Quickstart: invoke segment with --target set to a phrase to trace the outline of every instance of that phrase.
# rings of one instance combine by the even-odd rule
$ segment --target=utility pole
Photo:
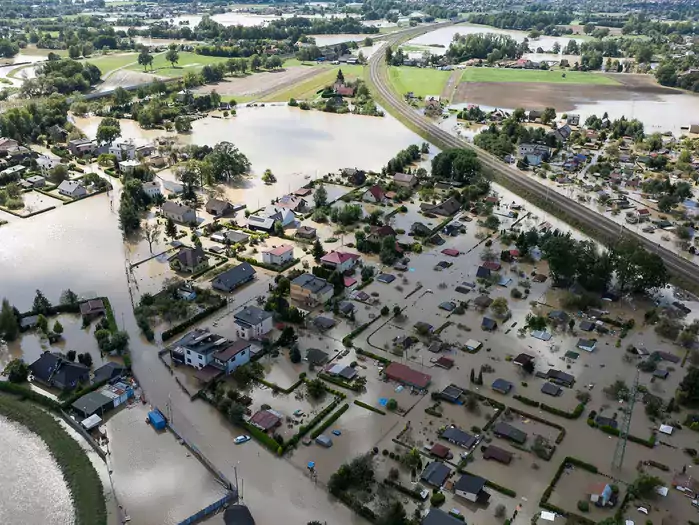
[[[612,470],[621,470],[623,464],[630,428],[633,410],[637,399],[640,371],[637,369],[630,395],[628,406],[625,412],[621,427],[621,431],[616,446],[612,466]]]

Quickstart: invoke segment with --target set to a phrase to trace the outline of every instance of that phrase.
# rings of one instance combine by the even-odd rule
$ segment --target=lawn
[[[40,437],[47,445],[49,450],[62,472],[71,494],[75,508],[75,524],[80,525],[95,525],[107,523],[107,514],[102,484],[98,474],[83,449],[61,426],[51,415],[28,401],[22,401],[10,395],[1,394],[0,399],[0,414],[22,425]],[[31,462],[25,467],[32,468]]]
[[[576,84],[605,85],[619,85],[617,81],[607,76],[598,73],[567,71],[526,70],[516,69],[474,67],[465,68],[462,78],[462,82],[498,82]]]
[[[165,58],[165,53],[154,55],[154,59],[152,65],[152,71],[150,67],[146,71],[154,74],[171,77],[178,77],[182,76],[189,71],[198,71],[205,65],[228,61],[228,57],[218,57],[201,55],[190,52],[179,52],[179,59],[174,68]],[[143,71],[143,66],[136,64],[127,68],[136,71]]]
[[[346,82],[363,76],[363,66],[359,65],[345,65],[343,66],[325,67],[321,66],[325,71],[309,79],[291,87],[282,90],[272,94],[261,100],[263,102],[268,102],[281,101],[288,102],[290,98],[294,98],[298,100],[305,100],[313,98],[317,92],[326,86],[333,84],[336,78],[338,70],[342,70]]]
[[[389,67],[389,79],[395,90],[402,95],[412,91],[415,96],[424,97],[430,95],[435,95],[440,96],[445,85],[451,74],[451,71],[442,71],[434,69],[409,67]]]
[[[125,66],[132,63],[137,62],[138,54],[136,53],[119,53],[117,54],[111,54],[99,56],[89,57],[86,61],[98,67],[101,72],[103,77],[108,73],[114,70]]]

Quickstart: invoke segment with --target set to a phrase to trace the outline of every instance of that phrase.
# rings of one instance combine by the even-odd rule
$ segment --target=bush
[[[577,508],[582,512],[589,512],[589,504],[587,501],[581,500],[577,502]]]
[[[361,407],[371,411],[383,415],[387,414],[384,411],[358,400],[354,400],[354,404]]]
[[[440,492],[436,492],[431,496],[430,501],[431,505],[434,507],[439,507],[445,502],[446,498],[444,494]]]
[[[386,408],[391,411],[395,411],[398,407],[398,405],[397,401],[393,398],[389,399],[386,405]]]

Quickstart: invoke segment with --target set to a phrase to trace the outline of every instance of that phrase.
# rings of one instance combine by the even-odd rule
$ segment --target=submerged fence
[[[235,499],[235,493],[227,493],[224,497],[199,511],[198,512],[182,521],[180,521],[178,525],[191,525],[209,516],[218,512]]]

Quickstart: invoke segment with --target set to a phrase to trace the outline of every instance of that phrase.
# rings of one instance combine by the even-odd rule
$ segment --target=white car
[[[239,435],[241,436],[237,436],[234,440],[234,442],[236,445],[245,443],[251,439],[251,437],[247,435]]]

